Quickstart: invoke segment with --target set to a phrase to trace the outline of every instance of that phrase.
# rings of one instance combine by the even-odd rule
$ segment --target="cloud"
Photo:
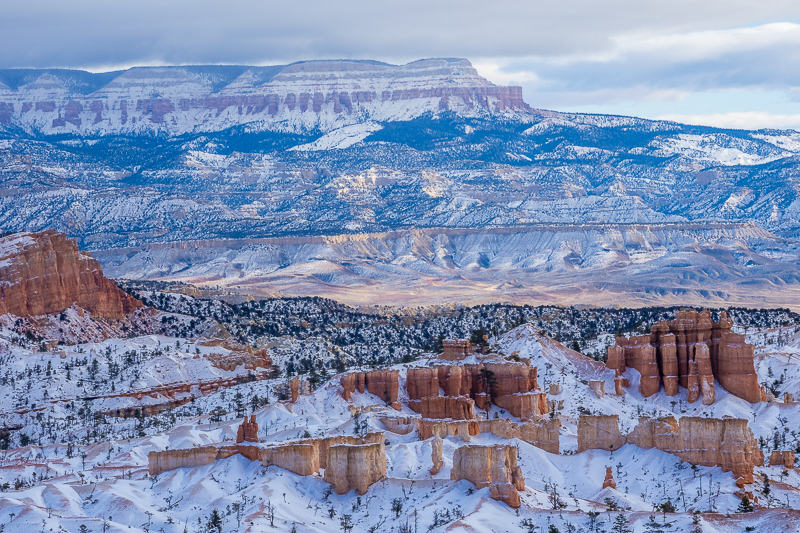
[[[5,0],[0,18],[0,68],[23,67],[83,68],[98,71],[138,65],[192,64],[280,64],[309,59],[355,58],[401,63],[427,57],[467,57],[494,83],[523,85],[525,99],[534,106],[555,109],[580,107],[601,112],[603,106],[616,105],[615,111],[633,115],[639,104],[651,102],[683,102],[688,95],[740,88],[752,91],[784,91],[786,108],[765,110],[756,98],[748,109],[732,108],[724,112],[758,112],[793,116],[800,91],[800,15],[796,0],[678,0],[664,1],[596,0],[500,0],[493,2],[470,0],[362,0],[277,2],[273,0],[139,0],[129,3],[100,0]],[[670,107],[668,114],[696,115],[693,110]]]

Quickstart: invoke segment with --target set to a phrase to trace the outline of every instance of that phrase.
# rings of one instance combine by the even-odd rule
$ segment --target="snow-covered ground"
[[[732,474],[715,467],[691,467],[669,453],[627,445],[612,453],[596,450],[576,454],[576,421],[581,412],[619,414],[623,431],[631,430],[640,414],[747,417],[756,437],[764,437],[764,451],[768,456],[776,430],[786,435],[785,449],[797,447],[800,403],[749,404],[718,388],[714,406],[687,405],[685,390],[671,399],[662,392],[645,400],[636,391],[636,378],[625,396],[596,398],[585,382],[590,379],[606,379],[606,391],[613,391],[613,375],[604,366],[567,349],[525,324],[497,340],[495,345],[503,354],[529,358],[539,369],[539,382],[545,391],[550,383],[560,382],[564,391],[550,398],[562,419],[561,454],[551,454],[515,439],[526,484],[518,512],[489,498],[489,489],[476,490],[468,481],[449,481],[453,452],[464,443],[457,436],[444,439],[444,465],[439,473],[430,477],[431,441],[419,441],[416,431],[404,436],[388,432],[379,419],[385,414],[413,416],[406,406],[399,414],[370,394],[354,394],[353,404],[365,408],[369,430],[386,431],[387,477],[371,487],[365,495],[336,495],[319,476],[303,477],[236,456],[206,466],[165,472],[154,478],[146,476],[148,451],[186,448],[234,439],[240,419],[235,412],[235,398],[271,397],[272,402],[254,409],[262,442],[279,442],[310,435],[354,434],[355,422],[334,378],[293,405],[274,401],[275,380],[245,383],[215,393],[153,418],[163,420],[160,425],[121,430],[139,421],[114,420],[109,437],[89,445],[57,443],[19,447],[0,453],[0,485],[8,483],[0,497],[0,521],[7,531],[81,531],[84,524],[88,531],[206,531],[214,509],[222,515],[222,531],[340,531],[343,515],[350,515],[355,531],[447,531],[488,532],[547,531],[550,523],[560,531],[590,531],[590,521],[603,522],[597,531],[609,531],[622,514],[634,531],[647,531],[651,515],[664,531],[693,531],[693,510],[703,513],[696,518],[703,532],[795,531],[800,521],[800,473],[771,466],[756,469],[757,482],[747,488],[757,495],[763,510],[744,515],[734,514],[740,502]],[[65,360],[54,354],[16,354],[3,362],[8,374],[19,375],[26,368],[55,368],[93,350],[98,358],[134,349],[146,354],[161,345],[164,354],[149,359],[140,369],[140,382],[150,385],[209,370],[192,364],[195,344],[168,338],[149,337],[68,348]],[[787,329],[749,332],[750,338],[776,341],[757,351],[760,382],[780,380],[780,391],[800,393],[800,336]],[[29,401],[44,401],[39,388],[47,380],[32,372]],[[84,393],[65,386],[60,370],[49,396]],[[601,489],[607,466],[613,469],[618,489]],[[489,433],[472,437],[473,444],[508,443]],[[678,513],[662,515],[653,507],[670,499]],[[15,407],[15,392],[4,391],[4,410]],[[401,373],[400,401],[405,401],[405,365],[396,365]],[[495,406],[481,416],[511,417]],[[432,365],[435,360],[420,359],[410,365]],[[94,420],[72,422],[90,429]],[[770,490],[765,490],[763,474],[768,477]],[[54,418],[68,414],[53,410]]]

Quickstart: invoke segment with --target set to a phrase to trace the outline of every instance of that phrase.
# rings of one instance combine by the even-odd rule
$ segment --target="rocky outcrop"
[[[560,448],[560,442],[559,438],[561,426],[561,420],[557,418],[555,419],[549,419],[538,422],[527,422],[520,427],[521,431],[520,438],[529,443],[550,453],[559,454]]]
[[[475,402],[467,396],[445,396],[443,397],[430,397],[419,400],[412,400],[408,402],[409,408],[421,414],[422,418],[431,419],[475,420]]]
[[[790,404],[794,402],[794,395],[791,393],[784,393],[783,400],[784,404]]]
[[[770,453],[769,464],[771,466],[782,466],[786,468],[794,468],[795,460],[795,451],[791,450],[783,451],[775,450]]]
[[[398,402],[399,384],[399,372],[396,370],[383,371],[379,370],[364,372],[356,372],[345,374],[340,379],[343,391],[343,397],[349,401],[352,393],[357,392],[364,393],[365,391],[377,396],[387,404],[398,410],[401,408]]]
[[[713,418],[683,417],[678,421],[673,417],[640,420],[639,424],[627,437],[628,442],[643,448],[656,448],[676,455],[684,461],[697,465],[721,467],[723,471],[731,471],[737,479],[737,483],[753,483],[753,466],[762,466],[764,462],[763,454],[745,420],[730,418],[717,419]]]
[[[454,361],[464,359],[474,351],[474,347],[469,340],[444,340],[442,344],[443,346],[443,352],[439,359]]]
[[[258,436],[258,426],[255,415],[251,415],[250,419],[245,418],[237,431],[236,443],[249,442],[253,442],[257,443],[259,441]]]
[[[560,446],[559,438],[561,425],[560,419],[549,419],[537,421],[530,421],[520,425],[507,418],[501,418],[486,420],[465,420],[461,421],[425,419],[404,417],[385,417],[380,420],[389,431],[405,435],[417,428],[421,441],[432,437],[445,438],[451,436],[458,437],[467,442],[475,435],[489,433],[503,439],[509,439],[518,438],[551,453],[558,454]]]
[[[688,389],[690,404],[702,396],[704,405],[712,404],[715,397],[714,378],[729,392],[752,403],[762,400],[753,361],[754,347],[744,341],[744,336],[731,332],[732,322],[723,311],[719,322],[712,322],[709,310],[682,309],[676,315],[675,320],[658,322],[652,326],[650,335],[637,336],[629,338],[618,337],[616,344],[608,349],[607,366],[620,375],[630,366],[641,374],[640,390],[643,396],[648,397],[660,390],[662,384],[667,395],[674,396],[680,386]]]
[[[495,500],[502,501],[513,508],[518,508],[520,504],[518,491],[524,490],[524,479],[521,470],[517,464],[517,452],[516,447],[499,445],[491,446],[481,446],[467,445],[456,449],[453,458],[453,466],[451,470],[451,480],[468,480],[478,488],[490,487],[490,496]]]
[[[354,489],[361,495],[365,494],[370,486],[381,479],[386,475],[387,464],[384,446],[384,442],[377,443],[356,445],[344,444],[331,445],[328,449],[324,480],[332,484],[337,494],[344,494]]]
[[[433,437],[431,441],[431,446],[432,450],[431,452],[432,466],[430,470],[430,474],[434,475],[438,473],[443,465],[443,440],[439,437]]]
[[[607,467],[604,481],[602,487],[603,489],[607,488],[611,488],[616,489],[617,485],[614,479],[613,474],[612,467]]]
[[[427,398],[468,396],[478,408],[485,409],[491,402],[519,418],[530,419],[548,412],[546,394],[539,390],[537,379],[537,368],[524,363],[500,361],[461,365],[442,365],[435,368],[411,368],[407,370],[406,386],[410,401],[409,405],[419,413],[421,408],[417,402]]]
[[[80,252],[76,242],[53,230],[36,233],[18,233],[0,239],[0,314],[10,314],[27,317],[58,313],[74,305],[81,309],[89,311],[93,316],[110,319],[119,319],[143,306],[141,302],[121,290],[111,281],[105,277],[99,263],[87,253]]]
[[[590,380],[588,383],[590,389],[593,391],[597,398],[603,398],[605,395],[605,381],[599,380]]]
[[[215,367],[228,371],[234,371],[238,367],[243,365],[246,370],[256,370],[260,368],[267,369],[272,369],[272,361],[266,350],[255,350],[248,346],[235,342],[230,339],[213,339],[197,342],[202,346],[220,348],[220,352],[213,352],[205,356],[210,360]]]
[[[579,453],[589,449],[601,449],[611,451],[616,450],[625,444],[625,438],[620,434],[619,425],[619,419],[618,415],[601,415],[595,416],[585,415],[581,415],[578,424],[578,451]]]
[[[578,452],[593,449],[613,450],[626,443],[633,444],[645,449],[654,448],[676,455],[682,460],[696,465],[721,467],[723,471],[733,472],[738,484],[753,483],[753,466],[763,466],[764,456],[744,419],[684,417],[678,421],[673,417],[641,419],[633,431],[626,436],[619,434],[617,414],[597,416],[581,416],[578,428]]]

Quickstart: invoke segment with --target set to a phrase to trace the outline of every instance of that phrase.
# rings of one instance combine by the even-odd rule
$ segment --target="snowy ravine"
[[[619,414],[623,432],[630,430],[640,415],[733,416],[746,419],[768,455],[777,431],[787,448],[797,448],[800,404],[766,403],[752,405],[727,393],[717,384],[717,400],[712,406],[688,405],[685,389],[671,399],[661,392],[645,400],[632,385],[621,398],[610,394],[598,400],[584,381],[604,378],[607,390],[613,390],[613,372],[542,335],[531,325],[522,325],[492,343],[500,353],[528,358],[538,368],[541,387],[560,381],[564,391],[547,399],[557,402],[562,424],[560,454],[551,454],[516,439],[505,441],[488,433],[472,437],[472,444],[510,443],[517,446],[526,486],[518,512],[489,498],[489,489],[476,490],[469,482],[449,480],[454,450],[465,443],[455,436],[444,439],[442,469],[431,477],[431,441],[420,441],[415,430],[405,436],[388,432],[379,419],[386,413],[398,415],[374,395],[354,393],[353,403],[359,407],[374,406],[366,415],[369,429],[386,432],[387,477],[372,486],[364,496],[331,493],[330,485],[317,476],[301,477],[274,466],[266,467],[237,455],[204,467],[170,470],[152,478],[147,475],[147,453],[234,440],[239,422],[236,403],[244,401],[247,413],[254,406],[262,442],[276,443],[306,436],[354,434],[355,426],[348,403],[341,398],[338,376],[292,404],[276,401],[276,380],[244,383],[204,397],[152,418],[163,421],[147,427],[136,418],[109,421],[108,441],[82,446],[80,442],[67,446],[66,435],[92,427],[92,418],[82,419],[57,432],[56,444],[36,445],[35,418],[24,421],[32,443],[0,452],[0,520],[5,532],[58,531],[81,532],[206,532],[214,509],[222,515],[221,531],[341,531],[341,517],[351,515],[354,532],[381,531],[547,532],[551,524],[560,532],[577,531],[610,531],[621,514],[634,532],[647,531],[652,515],[663,531],[764,532],[795,531],[800,523],[800,473],[776,467],[756,467],[756,482],[751,487],[763,509],[749,514],[733,514],[739,504],[733,474],[709,467],[692,468],[671,454],[627,445],[611,454],[599,449],[576,454],[576,418],[583,412]],[[757,350],[758,379],[788,392],[800,393],[800,335],[786,329],[749,331],[750,342],[769,346]],[[183,372],[202,372],[191,357],[198,347],[178,338],[152,337],[65,348],[68,358],[93,350],[100,355],[161,344],[166,359],[150,358],[138,372],[149,386],[168,361]],[[6,414],[19,403],[14,397],[27,382],[31,401],[42,401],[35,380],[20,379],[0,400]],[[46,368],[48,355],[16,353],[5,361],[18,373],[36,365]],[[52,372],[48,396],[82,393],[68,387],[63,372]],[[436,360],[422,358],[413,363],[392,367],[400,370],[400,402],[405,403],[405,370],[410,366],[430,366]],[[607,466],[612,466],[618,489],[601,489]],[[664,515],[652,509],[669,498],[679,512]],[[48,415],[66,422],[69,410],[49,409]],[[481,416],[514,418],[494,406]],[[763,474],[770,480],[770,491],[764,495]],[[254,396],[270,403],[249,403]],[[400,416],[414,414],[404,405]],[[554,492],[560,508],[553,511]]]

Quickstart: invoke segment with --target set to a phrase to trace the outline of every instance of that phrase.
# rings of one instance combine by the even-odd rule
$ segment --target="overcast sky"
[[[310,59],[360,58],[402,63],[426,57],[466,57],[493,83],[523,85],[525,101],[536,108],[622,114],[744,128],[776,127],[800,129],[800,0],[666,0],[662,1],[630,0],[473,1],[469,0],[300,0],[275,2],[271,0],[138,0],[134,3],[111,0],[4,0],[0,9],[0,67],[65,67],[99,71],[142,65],[225,63],[267,65]]]

